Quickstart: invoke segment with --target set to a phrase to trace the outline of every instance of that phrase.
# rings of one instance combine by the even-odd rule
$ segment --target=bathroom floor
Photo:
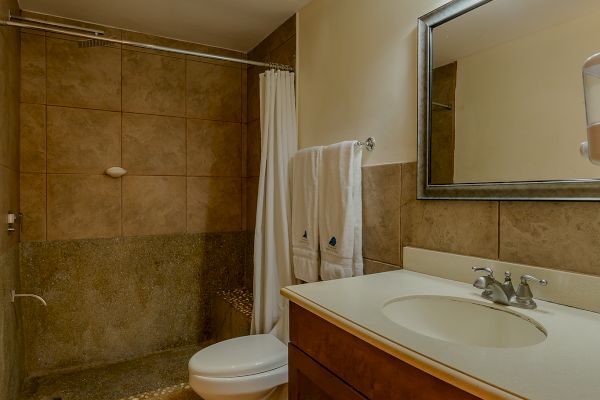
[[[193,354],[202,348],[213,343],[206,342],[199,345],[175,349],[132,360],[74,372],[31,378],[26,381],[19,400],[202,400],[187,385],[187,362]]]

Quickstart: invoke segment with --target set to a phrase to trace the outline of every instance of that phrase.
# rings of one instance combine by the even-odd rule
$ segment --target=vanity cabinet
[[[290,302],[289,384],[289,400],[364,399],[398,400],[403,399],[418,400],[443,399],[447,400],[466,399],[478,398],[396,358],[336,326],[296,304]]]

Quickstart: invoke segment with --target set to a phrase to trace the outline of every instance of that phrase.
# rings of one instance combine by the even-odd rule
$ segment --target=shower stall
[[[2,112],[16,119],[12,124],[12,159],[0,160],[1,177],[3,210],[21,211],[13,232],[3,232],[0,244],[0,270],[4,302],[2,308],[2,353],[0,368],[0,398],[25,400],[198,399],[187,387],[187,362],[191,355],[209,343],[249,333],[252,304],[252,249],[260,155],[258,75],[273,64],[293,64],[295,53],[295,21],[292,17],[248,54],[25,12],[8,26],[2,26],[3,66],[11,61],[11,76],[2,76],[9,89]],[[35,294],[47,301],[47,306],[29,297],[17,297],[13,304],[9,295],[13,289],[18,294]],[[104,174],[108,167],[121,167],[127,172],[118,178]],[[43,30],[30,28],[41,21],[52,23]],[[236,62],[247,59],[259,61],[251,64]],[[64,34],[76,28],[79,35]]]

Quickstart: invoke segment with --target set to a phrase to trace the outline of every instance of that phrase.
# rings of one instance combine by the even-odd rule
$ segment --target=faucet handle
[[[521,276],[521,284],[527,284],[529,280],[530,281],[535,281],[542,286],[547,286],[548,282],[547,280],[543,279],[539,279],[531,275],[528,275],[526,274]]]
[[[487,276],[493,277],[493,271],[491,268],[487,267],[472,267],[472,269],[474,272],[478,272],[482,271],[487,273]]]
[[[537,306],[533,298],[533,295],[529,286],[528,281],[534,281],[542,286],[546,286],[548,284],[547,280],[537,278],[526,274],[521,276],[521,281],[519,286],[516,292],[516,304],[522,308],[531,309],[535,309]]]

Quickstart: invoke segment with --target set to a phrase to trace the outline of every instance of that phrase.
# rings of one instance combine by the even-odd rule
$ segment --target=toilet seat
[[[273,335],[267,334],[238,337],[214,344],[196,353],[189,361],[189,367],[190,375],[218,378],[240,377],[259,374],[268,371],[287,365],[287,347]]]

